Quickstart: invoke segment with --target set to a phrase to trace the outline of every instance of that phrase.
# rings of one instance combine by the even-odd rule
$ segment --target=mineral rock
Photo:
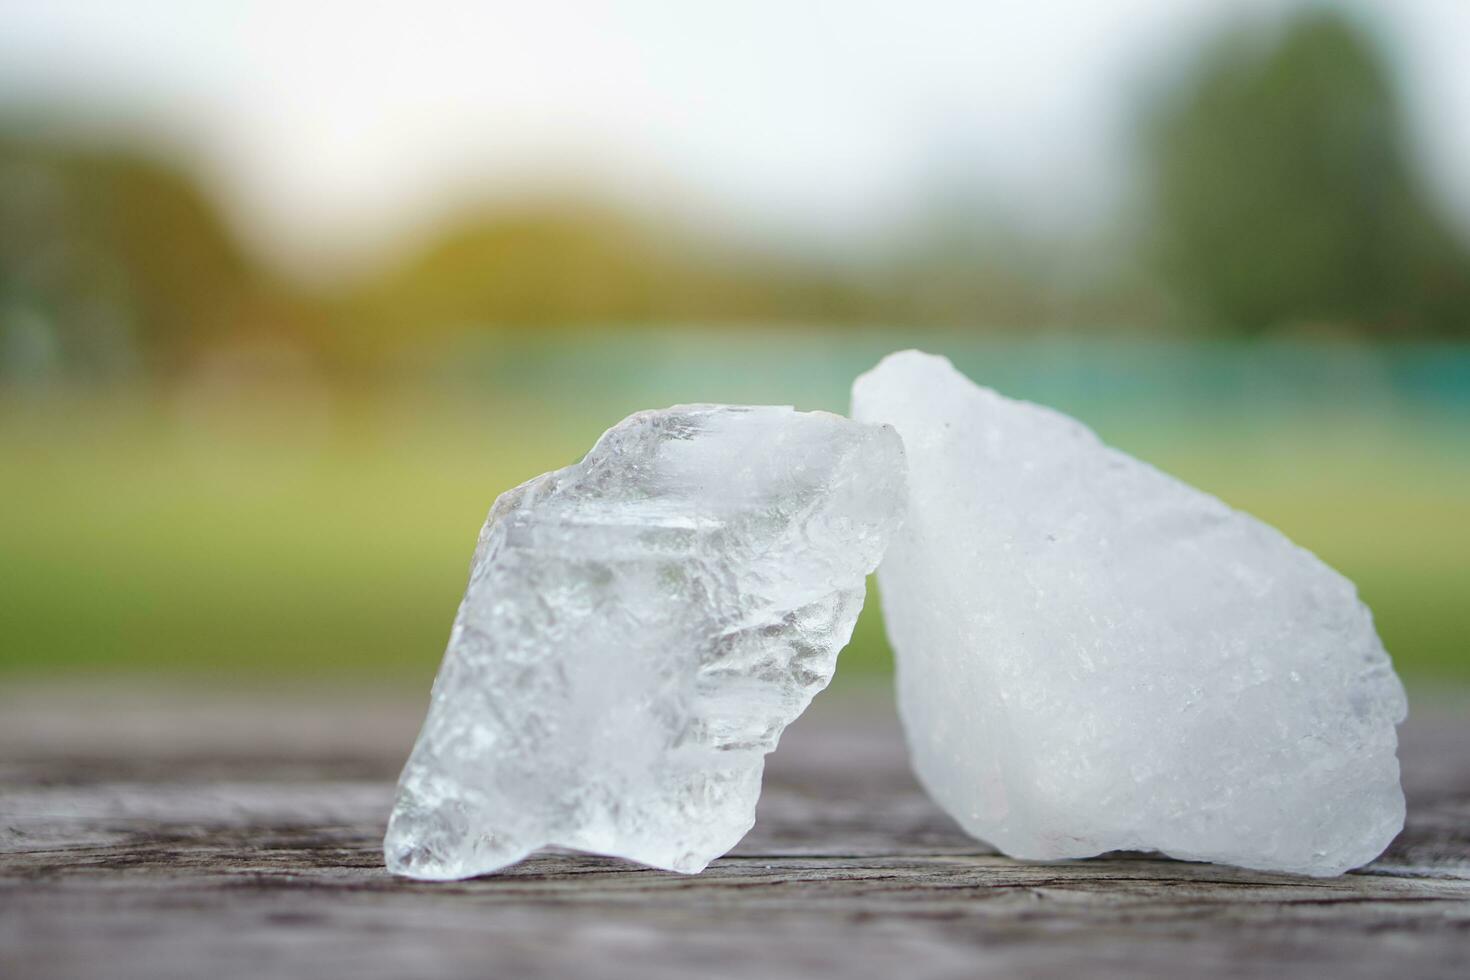
[[[878,571],[882,605],[897,660],[899,705],[915,770],[927,790],[967,831],[1017,858],[1077,858],[1117,849],[1158,851],[1175,857],[1315,875],[1335,875],[1377,857],[1404,823],[1394,727],[1406,714],[1405,694],[1353,585],[1275,529],[1100,442],[1087,427],[1053,410],[1008,399],[972,383],[943,358],[910,351],[892,355],[854,384],[854,418],[893,424],[906,442],[910,492],[909,515]]]
[[[614,856],[673,871],[696,872],[737,843],[753,823],[764,763],[783,730],[828,682],[864,601],[865,577],[875,568],[904,512],[903,445],[892,428],[786,408],[699,405],[635,414],[605,434],[582,461],[511,490],[496,500],[482,531],[422,732],[403,771],[384,846],[388,868],[424,879],[459,879],[500,869],[547,845]]]

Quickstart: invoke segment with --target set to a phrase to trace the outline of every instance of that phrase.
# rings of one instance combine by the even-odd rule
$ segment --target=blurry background
[[[1221,0],[1049,0],[1027,4],[901,3],[227,3],[0,0],[0,675],[169,676],[286,686],[309,679],[427,686],[441,655],[479,524],[499,491],[576,458],[628,411],[686,401],[774,402],[844,411],[850,380],[889,350],[914,346],[949,355],[977,381],[1075,413],[1110,441],[1272,522],[1356,580],[1405,678],[1422,686],[1470,678],[1470,6],[1458,0],[1309,3]],[[843,672],[885,671],[889,662],[876,603],[869,603]]]

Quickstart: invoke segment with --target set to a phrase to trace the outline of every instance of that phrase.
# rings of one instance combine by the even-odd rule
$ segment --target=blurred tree
[[[136,368],[172,368],[200,348],[250,329],[260,320],[271,291],[237,245],[212,204],[180,170],[150,158],[121,151],[0,134],[0,332],[41,332],[63,368],[96,374]]]
[[[480,326],[531,328],[571,324],[606,325],[653,322],[828,321],[851,319],[858,304],[856,289],[818,261],[737,247],[666,221],[568,197],[525,200],[460,216],[426,245],[392,268],[375,273],[343,298],[349,311],[338,319],[350,332],[342,343],[388,350],[432,335]]]
[[[1276,39],[1239,31],[1220,40],[1174,99],[1162,107],[1147,130],[1156,257],[1169,286],[1206,316],[1235,329],[1257,332],[1287,322],[1348,322],[1383,334],[1417,332],[1470,333],[1470,260],[1423,190],[1415,172],[1395,85],[1368,38],[1339,13],[1317,10],[1298,17]]]

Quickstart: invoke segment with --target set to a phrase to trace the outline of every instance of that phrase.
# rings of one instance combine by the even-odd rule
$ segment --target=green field
[[[561,393],[527,394],[534,381],[477,391],[416,383],[356,395],[274,387],[246,391],[11,394],[0,417],[4,504],[0,511],[0,671],[10,675],[87,671],[149,672],[225,680],[313,678],[428,682],[437,664],[463,584],[475,534],[497,492],[574,459],[640,395],[607,390],[567,404],[578,374],[554,372]],[[1078,411],[1111,441],[1273,523],[1357,581],[1400,668],[1411,681],[1470,680],[1470,455],[1454,416],[1369,406],[1275,407],[1270,423],[1248,413],[1216,414],[1179,400]],[[869,604],[843,662],[848,672],[887,670],[889,658],[875,601]],[[830,407],[841,392],[815,381],[783,400]],[[663,404],[680,393],[651,390],[643,404]]]

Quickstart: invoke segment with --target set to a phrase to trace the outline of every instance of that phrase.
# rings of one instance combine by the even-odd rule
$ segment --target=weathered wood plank
[[[1017,862],[986,853],[928,802],[910,775],[887,699],[852,691],[823,697],[772,758],[757,826],[735,852],[698,877],[682,877],[588,856],[546,854],[495,877],[436,886],[393,879],[383,871],[378,847],[397,769],[419,722],[419,704],[370,698],[213,698],[26,688],[0,695],[0,977],[461,976],[768,977],[820,972],[859,977],[1247,975],[1278,972],[1335,977],[1470,976],[1470,717],[1453,702],[1418,711],[1402,734],[1410,826],[1385,856],[1362,873],[1317,881],[1127,855],[1048,865]]]

